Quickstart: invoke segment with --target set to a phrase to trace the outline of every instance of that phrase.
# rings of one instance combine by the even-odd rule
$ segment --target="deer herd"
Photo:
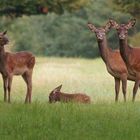
[[[133,96],[132,101],[134,102],[137,91],[140,86],[140,48],[132,48],[128,43],[128,30],[132,28],[135,25],[136,21],[135,19],[132,19],[125,24],[119,24],[114,20],[110,19],[105,26],[96,28],[95,25],[91,23],[88,23],[88,26],[91,31],[95,33],[97,40],[100,53],[101,56],[106,66],[108,72],[114,77],[115,85],[115,100],[117,103],[120,87],[120,82],[122,82],[122,89],[124,100],[125,102],[126,100],[127,79],[135,82],[133,89]],[[14,75],[21,75],[23,78],[27,86],[27,91],[25,101],[25,103],[31,103],[32,87],[32,76],[33,70],[35,63],[35,57],[32,53],[24,51],[15,53],[5,52],[5,48],[4,47],[9,41],[6,35],[6,31],[1,33],[0,34],[0,72],[2,76],[3,81],[4,95],[4,101],[10,103],[10,96],[12,80]],[[61,92],[62,85],[61,85],[57,87],[49,94],[49,101],[50,103],[59,101],[64,102],[73,102],[86,103],[90,103],[90,97],[85,94],[80,93],[70,94]],[[111,28],[116,29],[118,35],[119,41],[119,50],[112,50],[108,45],[107,37],[106,36],[108,32],[109,32]]]

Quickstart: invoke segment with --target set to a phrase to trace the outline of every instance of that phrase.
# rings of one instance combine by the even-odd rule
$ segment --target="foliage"
[[[16,44],[15,45],[15,50],[18,51],[25,50],[29,50],[36,54],[42,55],[53,56],[51,55],[60,56],[75,56],[75,57],[79,56],[86,57],[90,57],[98,55],[97,47],[91,47],[92,45],[91,41],[89,42],[89,33],[90,33],[86,26],[86,21],[85,21],[80,18],[72,16],[68,14],[64,14],[64,15],[60,17],[54,14],[50,14],[46,17],[47,16],[32,17],[30,18],[26,17],[22,18],[22,20],[19,19],[16,24],[13,24],[10,29],[11,33],[14,32],[12,40],[14,39]],[[87,45],[87,40],[89,43]],[[16,33],[16,29],[18,29],[17,31]],[[30,28],[28,27],[31,26]]]
[[[139,32],[132,37],[130,39],[132,45],[130,46],[139,47],[140,43],[140,39],[139,41],[140,36],[140,32]]]
[[[47,14],[49,12],[54,12],[58,14],[60,14],[64,13],[64,9],[65,10],[71,11],[76,10],[84,6],[88,3],[88,0],[1,0],[0,3],[0,15],[7,15],[11,17],[16,17],[24,15],[32,15],[43,14]]]
[[[38,55],[52,56],[56,56],[79,57],[84,57],[91,58],[99,56],[99,52],[95,34],[90,31],[87,26],[87,21],[93,22],[97,26],[101,26],[105,25],[109,18],[113,17],[117,18],[121,20],[126,20],[131,16],[125,15],[119,12],[112,12],[112,9],[108,5],[106,1],[98,0],[92,0],[90,5],[86,6],[80,10],[70,13],[66,12],[62,15],[58,15],[54,13],[50,13],[46,16],[41,15],[37,16],[25,16],[16,19],[7,24],[8,31],[8,35],[14,44],[12,48],[16,51],[29,50]],[[118,42],[115,31],[111,31],[107,34],[109,41],[109,46],[112,48],[118,48]],[[5,22],[1,22],[1,28],[5,28]]]
[[[140,18],[140,1],[138,0],[122,0],[124,1],[120,0],[113,0],[113,2],[117,5],[119,6],[117,7],[118,9],[123,11],[129,13],[138,18]]]

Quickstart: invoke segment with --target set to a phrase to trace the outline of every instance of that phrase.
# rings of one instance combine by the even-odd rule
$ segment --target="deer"
[[[8,52],[5,51],[5,44],[6,46],[9,42],[9,40],[7,36],[6,37],[7,31],[3,31],[5,32],[0,32],[0,72],[2,76],[3,81],[4,97],[4,102],[6,102],[10,103],[11,101],[10,97],[12,81],[14,75],[21,75],[23,78],[27,86],[27,91],[25,101],[25,103],[31,103],[32,85],[32,76],[33,70],[35,63],[35,57],[32,53],[24,51],[14,53]],[[7,90],[8,92],[8,99],[7,96]]]
[[[112,75],[114,77],[115,85],[115,102],[118,102],[119,93],[120,89],[120,80],[122,83],[122,93],[123,91],[124,102],[126,102],[126,93],[127,83],[127,79],[133,81],[135,80],[135,76],[128,73],[127,68],[120,54],[120,53],[119,49],[114,50],[109,47],[108,46],[107,38],[106,35],[109,31],[111,28],[111,26],[110,21],[108,21],[105,26],[99,27],[98,28],[93,25],[95,24],[89,23],[88,22],[88,27],[91,31],[95,33],[98,44],[99,50],[101,57],[103,60],[106,66],[108,73]]]
[[[90,97],[85,94],[79,93],[72,94],[64,93],[60,91],[62,87],[62,85],[60,85],[53,90],[51,92],[49,95],[49,103],[62,102],[69,103],[67,102],[71,102],[86,103],[84,104],[90,103]]]
[[[135,77],[136,77],[135,79],[135,83],[133,89],[133,95],[132,99],[133,103],[135,101],[135,97],[139,86],[140,86],[140,48],[131,47],[128,43],[128,30],[132,28],[136,23],[136,19],[132,19],[130,20],[125,24],[118,24],[115,20],[111,19],[110,20],[110,21],[112,28],[116,29],[118,35],[120,48],[120,52],[121,56],[125,63],[127,67],[129,73]]]

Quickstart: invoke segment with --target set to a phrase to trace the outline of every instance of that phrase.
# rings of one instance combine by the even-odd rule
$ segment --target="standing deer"
[[[128,23],[124,24],[120,24],[120,25],[115,21],[114,20],[110,20],[111,26],[117,30],[118,38],[119,36],[120,52],[122,57],[127,67],[129,73],[135,77],[136,77],[134,86],[133,91],[133,96],[132,100],[133,102],[135,101],[135,97],[139,86],[140,86],[140,48],[133,48],[129,46],[128,41],[128,30],[132,28],[135,24],[136,23],[136,19],[131,19]]]
[[[27,92],[25,100],[25,103],[29,102],[30,104],[31,102],[32,84],[32,74],[35,63],[35,57],[29,52],[19,52],[15,53],[5,52],[5,46],[9,41],[7,37],[6,36],[6,31],[2,33],[0,33],[0,72],[2,75],[3,80],[4,96],[4,100],[6,103],[7,99],[7,90],[8,92],[8,101],[10,104],[10,97],[11,87],[13,76],[14,75],[22,75],[23,78],[27,85]]]
[[[98,45],[100,52],[100,54],[103,60],[106,65],[107,71],[114,77],[115,83],[115,99],[116,103],[118,101],[118,97],[120,88],[120,81],[122,81],[122,88],[124,99],[125,102],[126,100],[126,95],[127,81],[127,77],[130,80],[134,81],[135,79],[135,77],[128,74],[127,68],[122,58],[121,57],[119,50],[113,50],[110,48],[108,46],[106,35],[106,34],[109,30],[111,27],[111,25],[109,21],[104,27],[96,28],[93,24],[89,23],[88,24],[89,29],[93,32],[95,33],[97,39]]]
[[[60,91],[62,87],[62,85],[61,85],[57,87],[50,93],[49,97],[49,101],[50,103],[59,101],[64,102],[71,102],[86,103],[90,103],[90,97],[84,94],[78,93],[72,94],[64,93]]]

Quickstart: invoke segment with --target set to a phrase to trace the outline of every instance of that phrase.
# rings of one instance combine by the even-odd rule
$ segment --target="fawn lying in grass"
[[[64,93],[60,91],[62,87],[62,85],[61,85],[57,87],[50,93],[49,97],[49,101],[50,103],[59,101],[62,102],[71,102],[86,103],[90,103],[90,97],[84,94],[78,93],[72,94]]]

